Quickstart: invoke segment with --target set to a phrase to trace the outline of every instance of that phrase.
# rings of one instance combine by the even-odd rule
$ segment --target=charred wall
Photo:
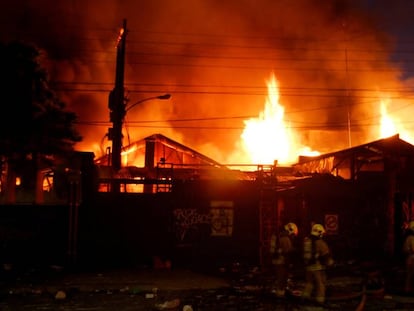
[[[151,194],[113,193],[93,193],[88,200],[78,205],[58,206],[18,205],[2,206],[0,210],[0,224],[3,261],[55,263],[65,263],[69,254],[71,262],[91,267],[109,266],[144,265],[153,266],[155,256],[163,261],[170,260],[172,265],[207,269],[236,262],[254,265],[259,264],[260,254],[260,212],[261,184],[256,181],[214,180],[175,181],[171,192]],[[298,249],[303,237],[308,234],[312,223],[316,222],[324,224],[330,232],[326,237],[333,251],[334,257],[339,261],[351,259],[374,259],[384,255],[389,238],[386,228],[390,222],[401,232],[401,224],[412,216],[412,194],[403,192],[390,198],[390,194],[387,190],[388,180],[383,176],[368,176],[352,182],[329,175],[316,175],[311,178],[297,180],[291,188],[278,192],[274,211],[280,224],[290,221],[296,222],[299,227]],[[335,231],[326,220],[333,214],[337,221]],[[389,215],[389,201],[395,206],[395,215]],[[400,243],[396,233],[395,240],[397,251]],[[71,220],[70,215],[77,217]]]
[[[170,260],[175,266],[211,267],[212,263],[219,265],[235,261],[253,263],[258,261],[259,249],[258,190],[254,184],[245,182],[216,180],[217,181],[190,181],[175,183],[172,193],[147,194],[125,194],[99,193],[92,204],[80,212],[80,258],[90,264],[151,265],[155,256],[165,260]]]

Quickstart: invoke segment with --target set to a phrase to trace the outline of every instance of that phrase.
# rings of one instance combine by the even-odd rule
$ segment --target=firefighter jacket
[[[333,261],[331,253],[329,248],[326,242],[321,238],[311,236],[304,239],[303,249],[303,253],[306,269],[307,271],[311,271],[324,270],[328,266],[333,265]]]
[[[288,232],[284,230],[279,235],[273,234],[271,239],[270,252],[272,256],[272,264],[279,265],[288,264],[290,260],[289,256],[290,257],[293,251],[293,244],[290,236]]]

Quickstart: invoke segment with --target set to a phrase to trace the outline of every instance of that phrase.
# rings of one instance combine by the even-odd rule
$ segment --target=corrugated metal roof
[[[365,164],[374,165],[372,164],[383,162],[385,158],[396,157],[405,157],[414,158],[414,145],[411,144],[399,138],[399,134],[350,148],[313,157],[300,157],[298,163],[292,165],[295,173],[331,173],[340,167],[351,166],[351,165],[360,167]]]

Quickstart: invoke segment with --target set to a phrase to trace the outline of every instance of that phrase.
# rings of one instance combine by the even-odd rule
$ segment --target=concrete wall
[[[68,263],[95,267],[106,266],[124,266],[153,265],[155,256],[162,261],[168,260],[175,266],[214,268],[236,262],[243,264],[259,265],[260,227],[259,215],[260,187],[258,183],[250,181],[228,181],[224,180],[208,181],[193,180],[174,184],[172,193],[144,194],[120,193],[94,193],[78,205],[76,201],[67,206],[10,205],[0,207],[0,241],[3,248],[1,258],[3,262],[12,261],[22,264],[43,264]],[[336,231],[326,236],[337,261],[352,259],[372,259],[384,254],[388,241],[386,228],[391,220],[396,228],[402,220],[403,207],[402,196],[395,203],[396,215],[388,215],[389,194],[385,190],[385,182],[378,179],[376,185],[366,181],[362,184],[339,180],[330,176],[319,176],[297,183],[295,188],[277,193],[278,201],[274,211],[280,215],[280,223],[295,221],[299,227],[298,248],[303,237],[308,234],[312,223],[317,222],[326,225],[327,216],[334,215],[338,221]]]
[[[89,207],[80,211],[80,231],[79,235],[80,247],[79,256],[89,264],[117,263],[131,265],[151,265],[155,255],[163,260],[170,260],[175,266],[205,266],[213,263],[219,265],[234,261],[257,262],[259,254],[258,241],[258,196],[256,187],[238,182],[210,181],[212,182],[189,182],[175,185],[172,193],[162,193],[150,195],[142,194],[124,194],[100,193]]]

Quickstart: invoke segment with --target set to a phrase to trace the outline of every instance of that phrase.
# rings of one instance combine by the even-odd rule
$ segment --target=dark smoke
[[[378,97],[384,89],[392,90],[392,96],[401,99],[397,91],[411,83],[402,79],[402,69],[396,59],[391,59],[392,52],[399,46],[395,36],[399,29],[388,16],[400,14],[399,23],[406,26],[412,15],[402,7],[405,1],[285,0],[189,0],[185,1],[165,0],[140,1],[90,0],[37,1],[27,0],[3,3],[1,40],[19,39],[34,42],[48,54],[50,76],[68,106],[78,113],[84,142],[78,145],[78,149],[98,152],[110,143],[103,138],[110,124],[107,106],[108,91],[113,88],[116,56],[115,44],[119,29],[126,18],[128,27],[125,81],[130,103],[169,92],[173,96],[171,102],[149,101],[137,106],[128,113],[126,122],[130,141],[138,140],[155,133],[161,133],[220,161],[228,161],[226,155],[232,152],[244,127],[243,120],[249,117],[256,117],[263,108],[267,92],[266,81],[273,71],[280,83],[281,103],[285,108],[286,118],[301,135],[304,145],[326,152],[348,147],[348,121],[350,116],[353,145],[377,138],[371,127],[378,125]],[[402,104],[397,100],[392,104],[399,108]],[[129,142],[125,136],[124,145]]]

